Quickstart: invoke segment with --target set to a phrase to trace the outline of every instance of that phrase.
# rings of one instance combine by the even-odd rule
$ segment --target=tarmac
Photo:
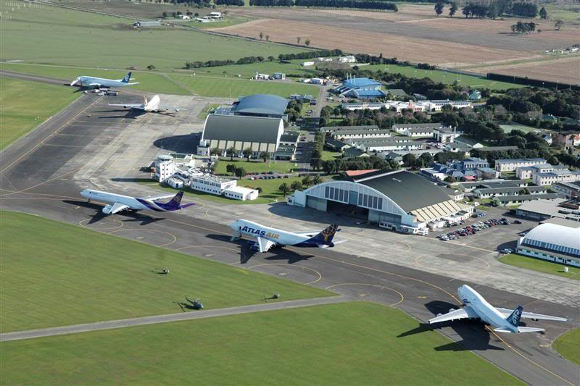
[[[201,257],[331,290],[350,299],[364,299],[399,308],[423,323],[437,314],[459,306],[455,291],[462,283],[470,284],[495,306],[514,308],[521,303],[527,311],[568,317],[568,322],[529,322],[534,326],[546,327],[546,334],[498,335],[477,322],[460,322],[435,328],[455,341],[437,350],[470,350],[529,384],[538,385],[580,385],[580,369],[551,349],[551,343],[557,336],[578,325],[577,281],[509,267],[497,262],[497,244],[513,240],[518,231],[533,224],[527,223],[509,229],[508,237],[493,228],[487,235],[479,234],[460,243],[445,243],[431,237],[423,238],[382,231],[344,216],[338,218],[343,230],[338,236],[350,241],[332,249],[275,249],[265,254],[251,254],[244,240],[231,243],[228,223],[238,217],[261,219],[263,223],[299,230],[321,229],[334,215],[290,207],[282,203],[271,205],[220,205],[214,202],[198,200],[196,206],[179,213],[125,213],[113,216],[101,216],[101,205],[84,201],[79,195],[81,188],[89,187],[134,194],[155,192],[140,176],[139,168],[150,164],[157,154],[166,153],[198,139],[202,121],[198,114],[207,103],[220,103],[197,97],[160,96],[165,104],[182,105],[183,110],[174,117],[152,114],[136,116],[107,106],[108,98],[84,93],[79,99],[2,152],[0,162],[0,208],[38,215]],[[402,334],[399,338],[421,333],[430,327],[423,324],[418,329]]]

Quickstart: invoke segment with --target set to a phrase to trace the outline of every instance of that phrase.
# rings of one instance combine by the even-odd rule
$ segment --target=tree
[[[297,44],[300,44],[301,40],[301,37],[299,37],[295,38],[297,39]]]
[[[270,56],[269,55],[267,59],[269,59],[267,60],[271,62],[275,60],[275,57],[271,55]]]
[[[312,185],[312,179],[311,177],[307,175],[302,180],[302,184],[304,187],[308,187]]]
[[[149,69],[150,71],[155,69],[156,67],[153,65],[148,65],[147,67],[148,71]]]
[[[240,178],[244,177],[247,174],[245,169],[241,167],[239,168],[235,168],[235,175]]]
[[[265,35],[266,41],[269,41],[270,37],[269,35]]]
[[[270,153],[266,152],[261,152],[260,154],[260,158],[263,159],[264,163],[268,161],[270,158]]]
[[[440,1],[439,1],[435,4],[434,9],[436,13],[438,17],[439,16],[443,13],[444,6],[444,3]]]
[[[312,166],[314,170],[320,170],[323,164],[322,160],[319,158],[311,159],[310,165]]]
[[[539,12],[539,14],[540,18],[546,20],[548,17],[547,11],[546,11],[545,7],[542,7]]]
[[[417,160],[416,156],[410,153],[406,154],[402,157],[402,158],[404,165],[408,167],[415,167],[417,164]]]
[[[451,176],[449,176],[445,178],[444,181],[449,183],[453,183],[457,181],[455,177]]]
[[[264,36],[263,32],[260,32],[259,35],[260,40],[262,40]]]
[[[233,147],[231,147],[227,149],[227,153],[229,154],[230,158],[230,159],[232,162],[235,155],[236,151],[235,147],[231,146]]]
[[[290,190],[290,188],[286,182],[284,182],[279,186],[278,190],[283,193],[283,195],[285,198],[287,194]]]
[[[291,186],[290,186],[292,190],[296,191],[297,190],[302,190],[303,186],[301,182],[299,181],[295,181],[293,182],[292,182]]]
[[[420,155],[419,160],[422,165],[422,166],[427,167],[433,163],[433,157],[430,153],[426,152]]]
[[[228,173],[232,173],[232,175],[235,175],[236,167],[234,164],[229,164],[227,165],[226,166],[226,170]]]
[[[162,18],[167,18],[168,15],[167,12],[164,11],[162,14]]]
[[[246,158],[249,163],[250,159],[250,158],[253,152],[251,148],[249,147],[248,147],[243,150],[243,154]]]
[[[458,6],[456,2],[452,2],[449,11],[449,16],[452,17],[453,17],[457,10],[458,10]]]
[[[210,155],[219,155],[220,153],[220,149],[218,148],[214,148],[210,150]]]
[[[311,43],[310,39],[306,39],[304,43],[306,46],[310,46],[310,42]]]
[[[563,21],[559,19],[560,20],[556,20],[554,25],[556,30],[559,31],[560,31],[561,27],[565,24],[564,23]]]
[[[322,178],[318,174],[314,176],[312,180],[312,184],[314,185],[318,185],[318,184],[322,183]]]

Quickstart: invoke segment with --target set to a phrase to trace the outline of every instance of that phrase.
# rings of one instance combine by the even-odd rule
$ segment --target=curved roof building
[[[232,110],[235,115],[244,115],[283,118],[286,108],[289,102],[287,99],[279,96],[266,94],[256,94],[240,98],[239,102],[234,106]]]
[[[465,209],[461,207],[443,190],[438,186],[418,175],[407,171],[395,171],[391,172],[374,173],[358,176],[350,181],[329,181],[295,193],[290,200],[291,204],[325,211],[329,210],[352,214],[356,216],[367,215],[369,221],[384,227],[408,233],[426,234],[428,222],[451,217]]]
[[[575,228],[567,226],[550,223],[545,223],[534,228],[519,240],[517,250],[518,253],[555,262],[573,265],[580,266],[580,227]]]

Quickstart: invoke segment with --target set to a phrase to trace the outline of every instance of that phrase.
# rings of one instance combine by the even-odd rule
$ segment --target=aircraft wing
[[[143,109],[143,104],[108,104],[109,106],[116,107],[120,107],[138,109]]]
[[[459,309],[453,310],[445,314],[439,315],[436,317],[429,320],[429,324],[440,323],[440,322],[451,321],[470,318],[469,317],[469,316],[465,309],[461,308],[463,309]]]
[[[544,320],[563,321],[567,321],[567,318],[553,316],[522,311],[521,318],[531,319],[536,320]],[[500,312],[506,317],[508,317],[513,311],[513,310],[501,308],[495,308]]]
[[[112,205],[106,205],[103,209],[103,213],[108,214],[114,214],[119,212],[131,208],[127,205],[123,204],[117,202]]]
[[[259,252],[264,253],[262,252],[267,252],[275,243],[269,240],[259,237],[257,237],[257,245],[258,243]]]
[[[158,111],[165,112],[170,111],[175,112],[179,112],[181,108],[174,106],[162,105],[164,106],[159,106]]]
[[[143,199],[150,200],[160,200],[172,198],[176,195],[174,194],[170,194],[168,195],[152,196],[148,196]]]
[[[100,88],[101,86],[101,84],[99,83],[92,83],[88,84],[88,87],[96,87]]]

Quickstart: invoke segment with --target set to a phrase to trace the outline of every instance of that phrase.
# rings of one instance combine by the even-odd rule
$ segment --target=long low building
[[[552,223],[545,223],[534,228],[523,237],[519,239],[516,250],[520,254],[549,261],[580,267],[580,228],[569,227]]]
[[[373,173],[355,177],[351,180],[326,182],[312,187],[303,191],[296,191],[288,200],[289,204],[303,207],[307,207],[323,211],[331,211],[350,214],[356,217],[367,217],[369,222],[377,224],[382,227],[405,233],[424,234],[428,232],[428,223],[454,216],[459,213],[468,214],[472,211],[471,207],[454,202],[445,191],[438,186],[418,175],[407,171],[397,171],[384,173]]]

